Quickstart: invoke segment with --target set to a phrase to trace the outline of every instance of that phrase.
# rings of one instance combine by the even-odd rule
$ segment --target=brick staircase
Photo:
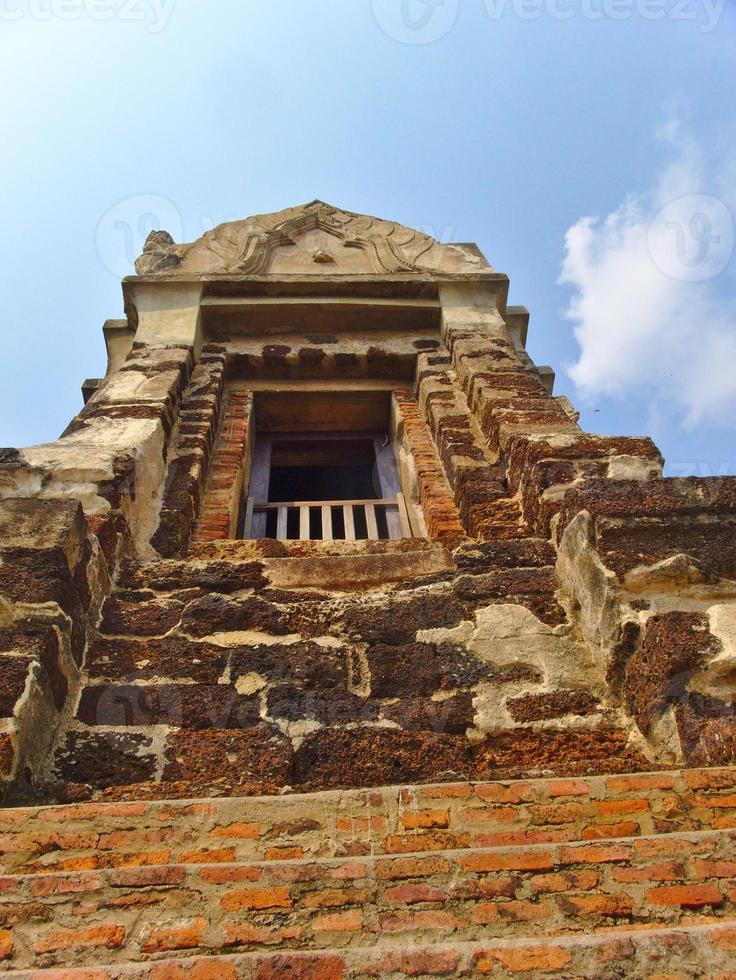
[[[123,978],[328,978],[469,976],[736,977],[736,769],[729,768],[536,780],[444,784],[250,798],[97,802],[0,811],[1,905],[0,958],[7,976],[59,980]]]

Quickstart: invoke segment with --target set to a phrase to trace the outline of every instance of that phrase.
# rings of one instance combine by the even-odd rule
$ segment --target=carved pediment
[[[239,275],[379,275],[403,273],[464,272],[491,269],[478,253],[466,246],[441,244],[422,232],[388,221],[344,211],[319,201],[295,208],[220,225],[190,245],[176,245],[161,232],[153,233],[135,267],[139,274],[198,275],[230,274]]]

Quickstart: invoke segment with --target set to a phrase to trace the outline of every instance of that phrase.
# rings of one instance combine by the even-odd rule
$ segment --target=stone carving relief
[[[177,266],[181,263],[181,258],[176,254],[174,241],[171,235],[165,231],[153,231],[148,237],[144,246],[143,253],[136,262],[136,270],[140,275],[163,272]]]
[[[441,244],[429,235],[396,223],[340,210],[319,200],[309,204],[218,226],[192,244],[177,245],[166,232],[152,232],[135,267],[139,275],[162,273],[181,275],[227,274],[242,275],[297,274],[384,274],[487,271],[491,268],[478,253],[465,246]]]

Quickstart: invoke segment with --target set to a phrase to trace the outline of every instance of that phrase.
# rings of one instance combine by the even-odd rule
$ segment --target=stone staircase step
[[[5,974],[10,980],[283,980],[365,980],[378,977],[393,980],[491,975],[502,980],[560,976],[580,978],[634,977],[683,978],[707,975],[712,980],[733,980],[736,949],[736,920],[690,926],[622,932],[615,930],[593,935],[511,940],[483,940],[472,943],[442,943],[387,949],[324,949],[307,952],[273,952],[194,957],[188,961],[165,959],[147,963],[123,963],[80,968],[10,971]]]
[[[414,944],[587,933],[612,927],[667,927],[736,918],[736,830],[715,830],[604,841],[545,844],[339,858],[228,863],[219,855],[190,853],[188,864],[110,869],[60,874],[5,876],[2,880],[2,908],[13,927],[5,933],[8,963],[22,968],[79,965],[155,958],[163,954],[183,957],[225,950],[310,949],[373,946],[389,948]]]
[[[8,874],[80,871],[109,868],[214,861],[232,862],[410,853],[647,836],[663,833],[736,829],[736,768],[723,768],[651,773],[477,783],[453,783],[261,797],[219,798],[192,800],[144,800],[140,786],[130,788],[140,798],[128,800],[0,810],[0,872]]]

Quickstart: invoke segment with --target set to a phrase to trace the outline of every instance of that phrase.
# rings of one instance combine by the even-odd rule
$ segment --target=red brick
[[[715,929],[709,933],[709,937],[714,944],[720,948],[730,950],[736,952],[736,927],[730,926],[728,927]]]
[[[465,922],[449,912],[440,910],[415,910],[417,911],[391,912],[380,914],[380,926],[382,931],[392,933],[420,930],[431,930],[452,931],[456,929],[467,927]]]
[[[694,845],[691,841],[681,839],[671,838],[649,838],[635,841],[633,845],[637,855],[644,857],[670,857],[674,854],[683,854],[688,855],[692,853]]]
[[[634,944],[630,938],[616,938],[604,942],[599,948],[596,957],[599,962],[619,962],[633,958],[635,951]]]
[[[591,870],[584,870],[579,872],[553,873],[533,876],[531,880],[531,887],[535,893],[558,892],[581,890],[589,890],[598,886],[601,877],[599,873]]]
[[[462,783],[460,784],[453,784],[423,787],[420,788],[420,798],[425,799],[448,799],[463,798],[469,796],[474,791],[468,783]]]
[[[422,883],[398,885],[387,889],[384,894],[385,901],[400,904],[413,904],[423,902],[439,902],[445,900],[446,894],[442,889],[436,888],[422,882]]]
[[[632,852],[630,845],[620,844],[603,845],[563,846],[559,847],[559,861],[563,864],[587,863],[592,864],[617,862],[631,860]]]
[[[401,815],[401,822],[405,829],[410,830],[423,829],[446,828],[449,826],[449,813],[445,810],[425,810],[423,811],[408,812]]]
[[[484,824],[525,822],[523,814],[515,807],[493,806],[495,807],[469,807],[459,812],[456,818],[463,824]]]
[[[153,844],[169,843],[173,840],[180,839],[179,833],[171,828],[163,828],[159,830],[120,830],[102,834],[96,837],[96,843],[90,838],[82,838],[83,842],[71,842],[65,845],[65,849],[95,847],[100,849],[119,850],[128,846],[143,847]]]
[[[596,895],[574,896],[564,899],[565,905],[572,908],[580,914],[610,917],[627,917],[633,914],[633,902],[627,895],[619,894],[600,894]]]
[[[475,969],[480,973],[497,973],[499,964],[505,969],[512,972],[552,971],[561,970],[571,963],[571,955],[563,947],[550,945],[542,945],[535,947],[500,949],[487,949],[475,954],[474,959]]]
[[[380,833],[386,830],[386,820],[384,816],[380,815],[369,817],[338,817],[335,822],[336,829],[340,832],[351,834],[368,833],[372,831]]]
[[[290,908],[292,904],[289,889],[285,887],[264,887],[239,890],[227,893],[220,898],[220,906],[228,911],[251,910],[262,910],[276,908]]]
[[[262,879],[263,871],[261,868],[254,866],[235,866],[219,867],[215,866],[213,867],[203,867],[199,869],[199,876],[205,882],[213,884],[221,884],[231,882],[240,882],[245,881],[254,882]]]
[[[247,922],[233,921],[225,921],[222,925],[225,936],[225,942],[227,946],[253,945],[275,945],[281,943],[287,944],[300,939],[302,935],[301,929],[297,926],[284,928],[261,926],[254,926]]]
[[[308,893],[301,901],[301,905],[306,908],[338,908],[350,905],[366,904],[373,901],[375,897],[375,889],[333,888]]]
[[[196,948],[203,945],[207,922],[204,918],[199,918],[179,925],[152,926],[146,938],[141,947],[146,953]]]
[[[612,793],[624,793],[656,789],[666,790],[674,788],[674,776],[667,774],[651,774],[643,773],[608,777],[606,784],[607,790]]]
[[[694,807],[709,809],[725,809],[736,808],[736,794],[730,795],[699,795],[693,798],[692,802]]]
[[[346,911],[332,914],[319,916],[313,920],[312,927],[315,932],[359,932],[363,926],[363,914],[361,910],[356,909]]]
[[[454,975],[460,960],[459,954],[450,950],[440,950],[435,952],[422,951],[390,952],[384,954],[379,963],[377,976],[385,976],[392,973],[400,973],[406,977],[443,976]]]
[[[112,817],[137,817],[145,814],[150,804],[143,802],[125,802],[123,803],[72,805],[51,807],[38,811],[38,818],[43,821],[54,823],[63,824],[68,821],[86,821]]]
[[[674,862],[665,863],[640,867],[614,867],[611,871],[613,881],[628,883],[654,881],[674,881],[682,879],[687,876],[682,866]]]
[[[283,861],[298,860],[304,857],[304,852],[302,848],[298,846],[282,847],[275,847],[267,849],[264,856],[266,861]]]
[[[532,822],[536,824],[560,824],[582,820],[587,810],[586,805],[580,802],[565,802],[531,807]]]
[[[711,827],[714,829],[732,829],[736,828],[736,813],[725,816],[714,818],[711,822]]]
[[[618,816],[622,814],[626,814],[638,812],[648,812],[649,808],[649,803],[647,799],[637,798],[630,798],[626,799],[597,801],[593,805],[600,816]]]
[[[387,853],[409,853],[425,851],[463,849],[471,846],[471,838],[466,834],[434,833],[402,835],[392,835],[385,840],[385,849]]]
[[[124,926],[111,924],[93,926],[79,930],[60,930],[43,934],[36,939],[34,946],[35,952],[39,954],[86,948],[97,948],[116,949],[121,947],[124,941],[126,932]]]
[[[447,874],[450,870],[450,863],[443,857],[434,855],[429,857],[405,858],[400,858],[378,861],[376,867],[376,875],[379,880],[394,880],[427,877],[438,874]]]
[[[730,861],[708,860],[696,859],[694,862],[695,873],[700,878],[736,878],[736,861]]]
[[[689,885],[672,886],[648,889],[647,894],[647,901],[651,904],[660,906],[701,907],[707,905],[719,905],[723,903],[723,898],[718,888],[713,884],[687,884]]]
[[[475,899],[486,899],[502,897],[515,898],[521,884],[521,877],[506,875],[493,875],[475,878],[461,879],[454,882],[451,889],[452,897],[460,900]]]
[[[590,824],[586,826],[581,833],[581,839],[586,840],[597,840],[612,839],[623,837],[637,836],[641,831],[640,825],[634,822],[620,822],[616,823]]]
[[[77,894],[84,892],[94,891],[102,885],[102,879],[97,875],[88,875],[78,874],[76,875],[50,876],[33,879],[31,883],[32,894],[36,897],[41,897],[54,895]]]
[[[563,779],[559,780],[552,780],[547,784],[550,797],[573,796],[586,796],[590,794],[590,789],[587,783],[581,779]]]
[[[503,851],[478,852],[460,855],[458,862],[462,869],[471,872],[486,873],[505,870],[551,870],[555,865],[554,855],[548,850],[521,850]]]
[[[688,788],[699,790],[707,789],[714,790],[730,788],[736,786],[736,774],[733,769],[707,769],[703,770],[685,770],[682,774],[683,781]]]
[[[365,877],[368,873],[367,866],[357,862],[340,865],[329,869],[328,873],[330,878],[334,880],[352,880]]]
[[[315,955],[305,954],[279,954],[260,961],[253,971],[253,980],[283,980],[287,978],[291,980],[343,980],[346,974],[344,962],[340,956],[335,954],[319,954]]]
[[[488,802],[495,803],[506,803],[517,804],[535,800],[535,794],[533,784],[521,782],[506,786],[494,783],[479,784],[474,787],[476,795]]]
[[[549,917],[551,910],[550,906],[544,902],[539,903],[521,900],[512,900],[503,902],[483,903],[477,903],[473,910],[473,921],[478,924],[488,924],[506,920],[517,922],[527,922],[540,921]]]

